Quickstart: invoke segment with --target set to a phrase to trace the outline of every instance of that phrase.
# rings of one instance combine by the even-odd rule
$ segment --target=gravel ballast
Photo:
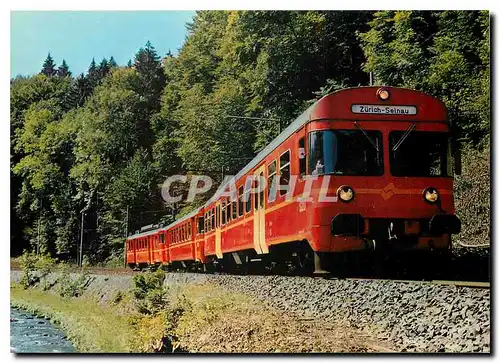
[[[304,277],[209,275],[182,273],[172,273],[167,275],[167,282],[199,283],[208,282],[222,286],[232,291],[247,293],[279,309],[308,317],[315,317],[331,321],[343,321],[355,328],[369,332],[380,338],[387,339],[402,351],[411,352],[490,352],[490,290],[486,289],[433,284],[421,282],[398,282],[386,280],[334,280]]]

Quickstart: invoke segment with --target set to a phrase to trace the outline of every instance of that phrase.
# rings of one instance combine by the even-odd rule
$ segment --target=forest
[[[125,234],[150,223],[169,222],[202,204],[201,199],[191,204],[167,205],[162,200],[159,187],[169,174],[208,174],[220,183],[224,174],[233,175],[310,104],[324,95],[341,88],[369,85],[371,73],[373,84],[405,87],[424,91],[441,99],[446,105],[462,145],[463,175],[455,177],[456,208],[464,230],[455,241],[464,245],[488,244],[490,236],[490,13],[484,11],[198,11],[187,27],[185,42],[176,54],[160,55],[148,41],[126,65],[118,65],[113,58],[91,62],[86,74],[73,75],[66,61],[57,62],[49,54],[37,75],[18,76],[10,81],[11,165],[11,256],[16,256],[26,250],[48,253],[62,260],[75,260],[82,236],[84,261],[93,264],[122,260]],[[231,116],[253,117],[258,119],[237,119]]]

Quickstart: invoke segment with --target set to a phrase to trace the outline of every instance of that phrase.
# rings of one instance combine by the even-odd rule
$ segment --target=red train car
[[[437,99],[418,91],[391,87],[360,87],[338,91],[322,98],[307,109],[234,177],[235,199],[223,192],[230,186],[226,184],[200,209],[166,227],[168,256],[163,261],[167,263],[177,261],[202,263],[207,267],[227,263],[243,266],[251,262],[282,263],[293,260],[300,265],[312,263],[319,272],[331,253],[384,248],[414,250],[448,249],[451,244],[450,235],[460,231],[460,221],[455,215],[453,200],[453,160],[458,170],[459,153],[452,138],[451,129],[444,104]],[[132,264],[144,261],[144,248],[127,249],[127,261]],[[140,246],[145,236],[138,235],[129,237],[132,246]]]

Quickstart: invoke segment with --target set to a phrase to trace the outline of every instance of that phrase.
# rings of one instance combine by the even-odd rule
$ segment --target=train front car
[[[315,251],[338,252],[366,249],[391,250],[397,249],[444,250],[449,248],[451,243],[450,235],[460,231],[460,221],[455,215],[453,199],[453,165],[451,132],[445,106],[437,99],[418,91],[389,87],[364,87],[343,90],[324,97],[312,108],[306,130],[308,136],[307,155],[308,174],[318,178],[313,183],[312,193],[317,202],[310,206],[311,245]],[[322,203],[321,198],[328,197],[330,201]]]

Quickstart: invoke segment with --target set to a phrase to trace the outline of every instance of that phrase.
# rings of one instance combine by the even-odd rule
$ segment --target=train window
[[[243,195],[243,186],[240,186],[238,190],[238,215],[239,217],[243,215],[244,204],[243,201],[244,196]]]
[[[411,131],[405,136],[405,131],[392,131],[389,135],[390,165],[391,174],[395,176],[423,177],[438,176],[448,176],[448,164],[447,160],[448,154],[448,142],[449,134],[442,132]]]
[[[281,154],[279,163],[280,171],[280,186],[288,186],[290,181],[290,150],[287,150],[287,151],[282,154]],[[287,193],[287,189],[281,189],[280,187],[280,195],[283,195]]]
[[[260,185],[259,188],[260,197],[259,198],[259,207],[262,208],[264,207],[264,185],[262,185],[258,184]],[[264,178],[264,172],[261,172],[259,176],[260,177],[260,181],[263,183],[265,179]]]
[[[276,194],[276,186],[272,184],[275,182],[276,176],[276,164],[277,164],[276,160],[273,160],[268,166],[268,201],[271,202],[275,200]]]
[[[201,217],[198,217],[197,229],[197,233],[200,234],[204,232],[204,224],[205,219],[202,215]]]
[[[249,213],[251,211],[252,205],[252,199],[250,194],[251,184],[249,187],[248,182],[248,181],[252,179],[247,179],[247,182],[245,186],[245,190],[243,196],[244,196],[245,206],[245,213]]]
[[[309,170],[312,175],[321,175],[325,174],[344,175],[374,176],[383,174],[382,149],[382,135],[380,131],[368,130],[326,130],[311,132],[309,138]]]
[[[211,228],[212,230],[215,229],[216,225],[215,214],[215,208],[212,208],[211,215]]]
[[[230,223],[231,219],[231,203],[229,198],[227,199],[226,210],[226,222],[227,224]]]
[[[232,203],[232,218],[234,221],[237,217],[237,203],[235,199]]]
[[[163,244],[164,244],[165,240],[165,236],[163,232],[160,236],[160,243]]]
[[[209,212],[205,213],[204,224],[204,231],[207,232],[208,232],[209,228],[208,230],[208,213]]]
[[[216,228],[218,228],[220,227],[221,215],[221,208],[220,204],[216,206]]]
[[[299,171],[300,177],[303,177],[306,173],[306,163],[307,157],[306,159],[305,144],[305,138],[303,137],[299,139],[298,151],[299,167]]]
[[[224,201],[222,202],[221,211],[221,224],[224,225],[226,224],[226,202]]]
[[[254,209],[257,210],[258,206],[258,195],[259,195],[257,191],[258,189],[259,191],[260,187],[259,181],[255,180],[254,179],[253,185],[254,185],[253,189],[254,189],[253,197],[254,201],[253,206],[254,204]]]

